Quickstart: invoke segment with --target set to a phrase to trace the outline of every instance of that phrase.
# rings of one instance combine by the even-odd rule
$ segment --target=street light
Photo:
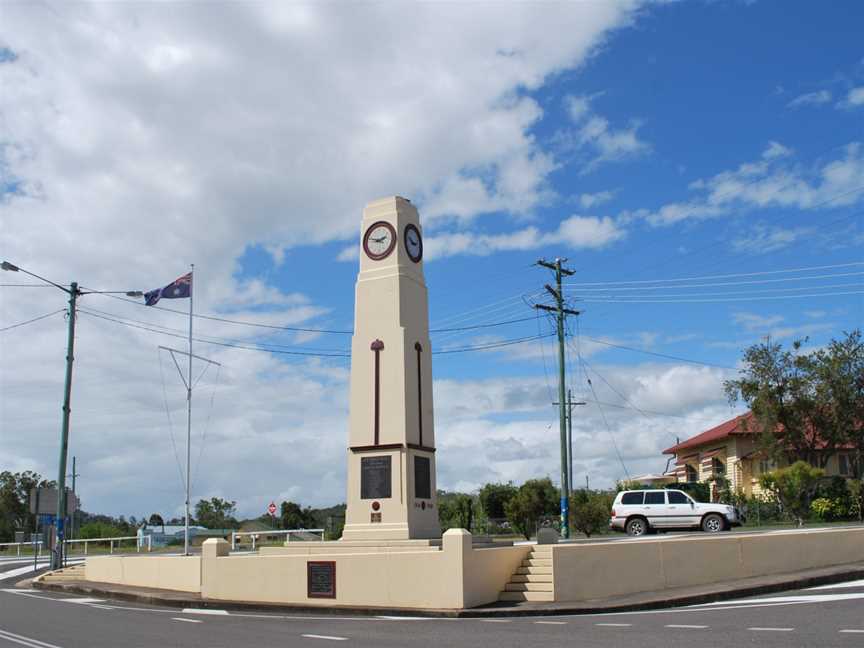
[[[80,290],[77,282],[72,282],[68,288],[47,279],[4,260],[0,265],[3,271],[22,272],[48,284],[56,287],[69,295],[69,307],[67,348],[62,422],[58,477],[58,498],[55,545],[52,555],[52,569],[58,569],[63,566],[64,536],[64,529],[66,509],[66,493],[65,489],[70,413],[72,372],[75,334],[76,308],[77,298],[82,295],[94,293],[105,294],[122,293],[130,297],[139,297],[144,294],[140,291],[84,291]]]

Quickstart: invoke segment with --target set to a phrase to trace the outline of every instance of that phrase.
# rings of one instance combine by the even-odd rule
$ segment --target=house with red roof
[[[752,413],[748,412],[727,421],[664,450],[662,454],[674,456],[674,468],[667,474],[674,477],[676,482],[710,482],[717,477],[723,477],[729,481],[733,490],[749,496],[761,493],[759,478],[762,474],[778,467],[773,460],[760,449],[759,434],[755,429]],[[840,449],[830,457],[824,467],[826,475],[852,477],[853,455],[852,450]],[[712,485],[712,495],[716,491]]]

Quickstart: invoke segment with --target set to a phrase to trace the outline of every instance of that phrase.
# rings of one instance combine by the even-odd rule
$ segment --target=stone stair
[[[516,570],[509,582],[499,596],[499,601],[508,601],[512,602],[525,601],[554,601],[552,562],[552,545],[535,545],[528,556]]]
[[[52,583],[72,581],[81,581],[85,580],[85,564],[81,563],[43,574],[38,580],[41,582]]]

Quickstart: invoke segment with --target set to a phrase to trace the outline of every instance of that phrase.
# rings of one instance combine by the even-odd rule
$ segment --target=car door
[[[681,528],[692,526],[698,523],[699,517],[695,510],[695,506],[692,500],[683,492],[670,489],[667,493],[668,526]]]
[[[668,521],[666,498],[664,491],[645,491],[644,510],[651,526],[659,528],[669,526]]]

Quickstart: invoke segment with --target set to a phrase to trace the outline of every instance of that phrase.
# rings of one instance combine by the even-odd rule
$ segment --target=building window
[[[687,482],[698,482],[698,475],[697,471],[693,465],[687,464],[685,468],[685,477]]]
[[[716,458],[712,458],[711,467],[712,465],[712,473],[715,475],[725,475],[725,464],[715,457]]]
[[[840,476],[851,476],[852,473],[850,457],[847,453],[838,455],[839,471]]]
[[[771,462],[767,459],[763,459],[759,461],[759,470],[760,474],[765,474],[771,471],[772,467]]]

